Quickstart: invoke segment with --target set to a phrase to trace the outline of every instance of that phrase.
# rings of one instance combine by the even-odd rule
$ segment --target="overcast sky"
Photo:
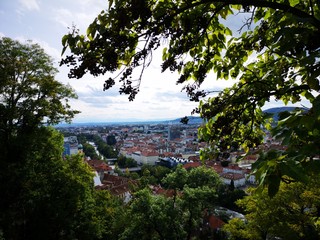
[[[117,86],[105,92],[103,90],[103,81],[113,75],[107,75],[97,78],[87,75],[80,79],[68,79],[67,74],[69,69],[58,67],[58,63],[60,60],[62,46],[61,41],[63,35],[68,33],[68,28],[74,24],[79,29],[81,33],[85,33],[87,27],[102,10],[107,9],[107,0],[0,0],[0,36],[6,36],[17,40],[24,41],[29,39],[41,45],[49,55],[53,57],[59,72],[56,79],[66,84],[70,84],[75,90],[79,98],[72,102],[72,107],[82,112],[74,118],[74,122],[104,122],[149,120],[172,119],[190,115],[192,109],[196,107],[197,103],[191,102],[187,97],[185,92],[181,92],[182,85],[175,85],[177,75],[169,72],[161,73],[160,68],[161,55],[159,51],[153,58],[153,62],[144,74],[140,91],[133,102],[129,102],[126,95],[120,95]],[[232,81],[215,81],[213,74],[207,86],[210,89],[218,90],[231,85]],[[234,21],[234,25],[242,23]],[[273,102],[269,107],[276,106]]]

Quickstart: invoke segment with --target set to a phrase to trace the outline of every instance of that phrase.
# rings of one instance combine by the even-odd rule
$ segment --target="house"
[[[131,200],[132,196],[131,192],[130,185],[135,185],[136,181],[131,180],[127,178],[108,174],[105,174],[101,186],[96,186],[96,189],[107,190],[109,190],[112,195],[118,197],[124,201],[124,203],[128,203]]]
[[[183,168],[184,168],[188,170],[188,169],[200,167],[202,165],[201,162],[189,162],[185,164],[184,163]]]
[[[124,184],[122,185],[116,186],[110,189],[111,194],[118,197],[123,200],[124,203],[128,203],[131,199],[132,197],[131,192],[129,188],[128,184]]]
[[[242,168],[237,165],[239,164],[229,164],[227,167],[223,167],[223,172],[226,173],[234,173],[243,174],[243,170]]]
[[[228,172],[224,172],[220,174],[220,176],[225,184],[230,185],[232,180],[233,180],[235,188],[236,187],[238,187],[245,186],[246,182],[246,180],[245,175],[241,173]]]
[[[161,186],[157,185],[153,185],[155,186],[150,186],[151,189],[153,194],[156,195],[162,195],[166,197],[173,197],[175,193],[176,192],[172,189],[163,189]],[[178,191],[178,195],[181,195],[180,191],[179,193]]]
[[[220,162],[213,162],[209,161],[211,162],[207,162],[207,166],[213,168],[216,173],[221,174],[223,171],[223,167],[222,167]]]
[[[252,172],[251,171],[250,169],[246,169],[245,171],[244,169],[244,173],[246,178],[247,183],[252,184],[256,184],[256,180],[254,175],[250,173]]]
[[[140,157],[141,155],[140,159],[140,163],[145,164],[151,165],[155,165],[156,161],[158,160],[159,156],[158,152],[154,151],[142,151]]]
[[[144,149],[140,149],[140,150],[130,153],[132,154],[127,153],[126,156],[126,157],[130,157],[134,159],[138,164],[142,164],[155,165],[156,161],[158,160],[158,156],[159,156],[158,152],[152,150]]]
[[[100,177],[101,181],[103,178],[105,173],[106,174],[112,174],[114,173],[114,169],[107,164],[107,163],[102,160],[88,160],[87,163],[90,166],[97,172]]]
[[[210,229],[215,230],[220,230],[223,226],[226,223],[220,219],[212,214],[210,214],[207,218],[207,222],[210,228]]]

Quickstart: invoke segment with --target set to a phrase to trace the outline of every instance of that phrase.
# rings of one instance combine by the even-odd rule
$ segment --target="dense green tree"
[[[152,176],[155,180],[155,184],[160,184],[162,180],[167,174],[171,172],[171,169],[168,168],[163,166],[159,166],[155,165],[156,166],[150,165],[148,165],[144,164],[141,168],[141,174],[145,176],[144,172],[147,170],[148,170],[149,176]]]
[[[246,221],[235,219],[231,220],[225,227],[225,231],[229,232],[230,239],[268,239],[272,238],[289,239],[319,239],[320,235],[319,220],[320,199],[319,198],[319,176],[313,176],[313,178],[307,185],[299,182],[287,184],[282,183],[278,192],[273,198],[269,197],[266,189],[260,194],[251,194],[243,199],[238,201],[238,205],[245,209],[246,215],[245,214]]]
[[[117,161],[117,165],[121,168],[123,168],[125,165],[126,161],[126,157],[124,155],[120,155],[119,157],[118,155]]]
[[[118,235],[118,239],[201,239],[201,228],[204,228],[203,223],[204,211],[207,209],[212,209],[216,206],[217,200],[217,189],[221,183],[218,175],[213,170],[202,167],[188,171],[179,166],[176,171],[167,175],[163,180],[168,188],[168,194],[161,195],[154,195],[150,190],[149,186],[136,192],[132,201],[128,207],[128,211],[125,215],[126,222],[124,226],[125,230]],[[179,176],[182,180],[177,183]],[[145,169],[146,174],[150,171]],[[172,192],[173,188],[177,191]]]
[[[129,171],[125,173],[125,177],[135,180],[137,180],[141,177],[140,176],[137,172],[129,172]]]
[[[24,44],[6,37],[0,38],[0,75],[1,79],[0,84],[0,134],[2,142],[8,142],[14,135],[33,130],[33,128],[45,123],[50,124],[55,124],[61,121],[70,121],[77,111],[71,110],[68,99],[77,97],[71,88],[62,84],[54,79],[57,69],[53,67],[53,61],[38,44],[34,44],[30,41]]]
[[[221,185],[218,189],[218,202],[219,206],[224,207],[231,210],[242,213],[244,210],[236,204],[236,201],[240,199],[243,199],[247,194],[241,189],[230,189],[230,185]]]
[[[173,205],[172,199],[161,195],[159,196],[153,195],[147,187],[145,189],[138,191],[128,210],[126,217],[127,219],[126,224],[118,239],[180,239],[184,239],[185,235],[185,232],[181,223],[182,222],[180,216],[181,213],[179,208],[174,208]]]
[[[137,162],[132,158],[128,158],[122,155],[120,155],[119,157],[118,155],[117,162],[119,167],[122,168],[126,168],[137,167]]]
[[[126,167],[130,168],[133,167],[137,167],[137,164],[136,160],[135,160],[132,158],[127,158],[126,161]]]
[[[150,186],[150,185],[154,185],[158,184],[158,182],[155,176],[152,175],[150,170],[148,168],[144,168],[146,169],[141,170],[142,175],[140,179],[139,178],[139,183],[138,187],[139,189],[143,189]]]
[[[67,100],[76,96],[70,87],[64,85],[54,79],[56,71],[50,57],[37,45],[30,42],[23,44],[8,38],[0,38],[0,45],[0,236],[7,239],[101,239],[108,234],[106,225],[113,216],[108,206],[112,209],[114,202],[109,193],[104,191],[96,192],[93,186],[93,174],[89,166],[85,164],[81,155],[76,155],[66,160],[62,159],[63,147],[63,135],[51,127],[42,125],[47,124],[54,124],[64,120],[69,122],[77,111],[71,110]]]
[[[108,145],[112,146],[116,144],[117,143],[116,139],[114,135],[108,135],[106,140]]]
[[[177,83],[182,83],[191,100],[198,101],[204,97],[197,110],[207,123],[199,129],[199,137],[211,145],[205,152],[213,153],[230,149],[234,145],[239,145],[246,151],[261,144],[263,133],[262,126],[270,127],[268,117],[263,114],[262,107],[271,100],[281,101],[285,104],[290,103],[299,103],[303,97],[310,104],[311,108],[306,115],[303,111],[296,111],[278,126],[278,130],[274,134],[283,137],[289,147],[287,151],[268,156],[255,167],[262,170],[255,173],[262,186],[269,185],[270,195],[275,194],[281,180],[285,175],[302,181],[308,175],[300,169],[320,169],[310,165],[315,165],[314,156],[319,155],[319,132],[320,98],[318,94],[320,88],[319,81],[320,68],[319,61],[319,50],[320,14],[320,2],[313,0],[259,0],[255,1],[243,0],[198,0],[194,1],[180,0],[175,1],[109,0],[108,10],[102,11],[88,27],[86,35],[82,35],[75,29],[62,38],[63,53],[68,47],[72,52],[62,60],[60,64],[67,64],[71,67],[69,78],[81,78],[87,71],[96,76],[121,69],[119,80],[122,84],[120,93],[129,94],[129,100],[133,100],[139,89],[142,73],[135,78],[137,70],[143,72],[150,64],[153,52],[163,45],[162,64],[162,71],[168,70],[180,73]],[[214,81],[209,89],[203,89],[203,82],[210,77],[209,73],[214,73],[217,79],[234,79],[234,85],[221,91],[215,88]],[[115,84],[116,78],[109,78],[104,85],[105,91]],[[229,29],[234,22],[243,22],[237,29]]]
[[[42,127],[34,130],[34,135],[28,135],[31,139],[28,145],[31,151],[26,151],[23,159],[13,164],[7,163],[2,165],[1,174],[1,191],[2,195],[1,200],[0,229],[3,230],[5,239],[98,239],[104,236],[107,230],[106,225],[107,219],[112,217],[110,210],[101,208],[100,204],[104,203],[106,209],[112,202],[111,196],[107,192],[101,193],[96,193],[93,187],[93,174],[90,167],[84,163],[83,159],[80,155],[76,155],[66,160],[62,160],[63,144],[63,140],[62,135],[52,128]]]
[[[103,141],[101,137],[97,135],[94,135],[93,138],[93,140],[97,147],[97,149],[104,157],[109,158],[116,158],[118,154],[116,150],[114,150],[112,146],[108,145],[107,143]]]
[[[101,159],[101,156],[98,155],[94,147],[93,145],[92,147],[92,145],[88,143],[81,144],[83,145],[83,151],[85,155],[86,156],[90,157],[92,159]]]

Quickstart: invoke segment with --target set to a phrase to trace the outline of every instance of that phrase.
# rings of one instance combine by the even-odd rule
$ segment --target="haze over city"
[[[7,37],[24,42],[29,39],[40,45],[54,60],[55,66],[59,69],[56,79],[66,84],[70,84],[75,90],[79,98],[71,101],[72,107],[82,112],[75,117],[74,122],[111,122],[173,119],[189,115],[198,103],[189,101],[185,92],[181,92],[183,85],[176,85],[177,74],[168,72],[161,73],[161,50],[155,53],[152,64],[145,72],[142,81],[140,91],[133,102],[128,102],[128,96],[119,94],[119,86],[114,87],[104,92],[103,89],[104,80],[116,74],[107,74],[104,76],[96,78],[88,74],[81,79],[69,79],[67,75],[69,70],[65,67],[59,67],[62,47],[61,40],[64,34],[68,33],[70,27],[74,25],[79,29],[81,33],[85,33],[88,26],[94,19],[98,13],[107,8],[107,1],[103,0],[85,0],[81,1],[69,0],[59,0],[55,1],[43,0],[2,0],[0,4],[0,20],[1,22],[0,37]],[[210,81],[203,85],[204,88],[221,91],[224,87],[230,86],[235,82],[231,81],[215,81],[214,75],[209,75]],[[282,106],[282,103],[272,102],[266,108],[278,106]],[[234,21],[233,29],[237,29],[241,22]]]

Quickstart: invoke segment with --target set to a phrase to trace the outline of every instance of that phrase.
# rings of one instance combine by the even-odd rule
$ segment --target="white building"
[[[246,179],[244,174],[228,172],[224,172],[220,174],[221,177],[223,182],[228,185],[230,185],[232,179],[234,182],[234,186],[237,187],[245,186],[246,182]]]

